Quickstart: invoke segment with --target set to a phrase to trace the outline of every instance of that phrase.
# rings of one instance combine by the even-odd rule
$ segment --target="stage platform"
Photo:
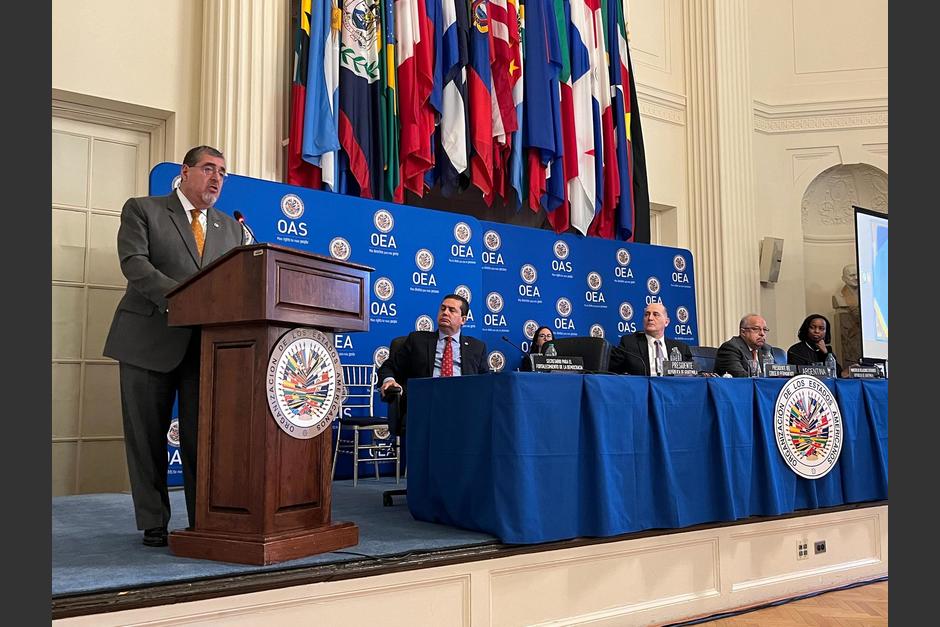
[[[675,560],[676,546],[714,547],[697,556],[696,550],[688,558],[696,572],[695,559],[709,559],[719,536],[756,538],[805,533],[807,529],[872,528],[871,536],[857,548],[863,554],[880,554],[880,519],[887,516],[885,502],[808,511],[787,516],[739,521],[730,525],[702,525],[685,529],[655,530],[609,538],[587,538],[532,545],[505,545],[491,535],[413,520],[403,497],[396,497],[394,506],[383,508],[381,492],[396,487],[393,479],[366,480],[353,487],[351,481],[335,481],[333,491],[334,520],[355,522],[360,528],[360,544],[349,549],[266,566],[252,566],[176,557],[166,548],[145,548],[135,527],[130,494],[95,494],[53,498],[52,577],[52,619],[78,618],[84,624],[119,624],[140,612],[181,611],[186,607],[215,602],[231,608],[259,595],[299,593],[308,598],[311,590],[374,588],[378,581],[416,581],[418,590],[426,589],[442,572],[444,581],[451,581],[455,572],[487,569],[502,572],[506,564],[526,564],[524,571],[547,564],[566,564],[574,554],[579,568],[599,566],[603,573],[624,556],[653,564]],[[820,577],[819,564],[793,564],[801,567],[817,566],[817,570],[776,582],[776,589],[817,589],[886,572],[886,559],[867,560],[848,569],[827,567],[830,577]],[[170,529],[187,525],[182,491],[170,493],[174,513]],[[686,598],[690,608],[707,608],[719,601],[711,594]],[[718,578],[713,582],[695,582],[707,589],[721,585]],[[514,594],[517,604],[524,598]],[[337,598],[348,599],[346,591]],[[688,538],[702,538],[689,544]]]

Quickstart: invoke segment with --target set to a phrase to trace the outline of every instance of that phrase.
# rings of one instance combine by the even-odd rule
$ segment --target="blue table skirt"
[[[491,533],[506,543],[534,543],[581,537],[609,536],[655,528],[673,528],[852,503],[887,499],[888,414],[886,380],[826,380],[836,397],[844,423],[843,449],[836,465],[826,477],[807,481],[790,470],[778,451],[773,435],[773,404],[786,379],[659,378],[514,372],[439,379],[419,379],[410,381],[407,427],[409,509],[416,519]]]

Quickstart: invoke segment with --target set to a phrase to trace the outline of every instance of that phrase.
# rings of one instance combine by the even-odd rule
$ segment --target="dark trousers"
[[[180,364],[172,371],[163,373],[120,363],[120,381],[125,447],[137,528],[144,529],[167,526],[170,518],[170,507],[167,486],[168,454],[167,449],[167,433],[171,419],[174,397],[179,394],[179,433],[185,495],[190,528],[195,525],[196,461],[197,460],[200,332],[194,331],[185,356]]]

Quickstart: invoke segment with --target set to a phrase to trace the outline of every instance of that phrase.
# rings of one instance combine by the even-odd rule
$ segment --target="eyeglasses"
[[[742,327],[742,329],[751,331],[757,333],[763,332],[765,335],[770,333],[770,329],[766,327],[760,327],[754,326],[752,327]]]
[[[208,164],[200,166],[191,166],[202,171],[205,176],[210,177],[215,174],[218,174],[220,178],[224,179],[229,175],[224,168],[218,168],[214,165]]]

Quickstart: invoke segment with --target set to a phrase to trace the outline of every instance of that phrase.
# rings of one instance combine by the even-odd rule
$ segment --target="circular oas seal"
[[[492,372],[501,372],[505,366],[505,357],[501,351],[491,351],[488,356],[488,366]]]
[[[307,328],[295,328],[284,334],[274,346],[266,373],[266,386],[269,409],[277,425],[290,436],[299,439],[313,438],[329,427],[339,409],[344,390],[339,357],[331,341],[320,331]]]
[[[494,230],[489,230],[484,233],[483,242],[487,250],[495,252],[501,247],[501,236]]]
[[[345,238],[339,237],[334,237],[329,244],[330,255],[334,258],[341,260],[348,260],[351,253],[351,248],[349,243]]]
[[[602,278],[600,274],[595,271],[591,271],[587,276],[587,283],[589,287],[592,291],[598,290],[602,285]]]
[[[394,217],[388,210],[382,209],[375,212],[373,216],[373,223],[377,230],[383,233],[388,233],[394,228]]]
[[[497,292],[490,292],[486,298],[486,303],[488,310],[492,313],[498,313],[503,310],[504,302],[503,297]]]
[[[434,265],[434,257],[432,252],[426,248],[422,248],[417,251],[415,255],[415,264],[421,271],[428,272]]]
[[[415,331],[432,331],[434,327],[434,321],[430,316],[422,314],[416,319],[415,326]]]
[[[774,430],[777,446],[785,462],[796,474],[807,479],[817,479],[826,475],[834,466],[840,454],[843,441],[843,429],[841,413],[833,394],[823,382],[809,375],[799,375],[790,379],[778,394],[774,411]]]
[[[557,259],[561,260],[565,260],[569,256],[570,250],[568,244],[562,240],[557,240],[553,245],[553,252]]]
[[[536,268],[531,264],[524,264],[520,270],[520,276],[526,284],[533,284],[537,280],[538,274]]]
[[[468,224],[464,222],[459,222],[454,226],[453,233],[456,241],[461,244],[465,244],[469,242],[472,236],[472,231]]]
[[[280,206],[283,214],[290,219],[298,219],[304,214],[304,204],[300,197],[295,194],[285,194],[280,201]]]
[[[634,310],[632,305],[628,302],[622,302],[619,306],[619,312],[620,316],[624,321],[628,321],[632,319],[634,315]]]
[[[605,334],[603,326],[595,322],[590,328],[589,333],[591,337],[604,338]]]

